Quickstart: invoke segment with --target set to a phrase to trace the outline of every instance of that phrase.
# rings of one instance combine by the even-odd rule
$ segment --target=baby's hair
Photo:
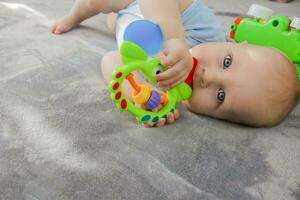
[[[267,66],[260,66],[270,70],[269,72],[269,76],[265,78],[264,83],[266,87],[262,87],[264,90],[264,95],[263,100],[260,101],[259,104],[263,104],[261,112],[259,117],[255,114],[253,115],[251,114],[246,117],[241,115],[238,111],[231,112],[228,120],[238,123],[258,127],[270,127],[275,125],[281,122],[295,107],[299,103],[300,97],[300,82],[298,82],[295,68],[294,64],[290,62],[288,58],[276,49],[267,47],[268,48],[262,47],[274,56],[274,60],[273,60],[276,65],[273,65],[268,62]]]
[[[287,57],[280,53],[282,58],[284,58],[286,64],[283,64],[279,70],[275,78],[280,81],[277,81],[280,85],[281,90],[277,90],[277,95],[271,95],[269,99],[273,106],[279,108],[276,110],[275,108],[272,114],[275,114],[273,120],[272,118],[273,123],[278,123],[284,119],[297,105],[299,103],[300,97],[300,83],[297,79],[297,74],[295,68],[295,66]],[[270,124],[271,126],[275,124]]]

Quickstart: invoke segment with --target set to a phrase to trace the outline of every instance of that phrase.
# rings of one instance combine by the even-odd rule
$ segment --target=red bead
[[[116,90],[119,88],[119,83],[117,82],[113,85],[113,89]]]
[[[239,25],[242,19],[240,16],[236,18],[234,22],[235,25]]]
[[[120,92],[119,92],[115,95],[115,99],[118,100],[120,99],[122,93]]]
[[[121,102],[121,108],[124,109],[127,107],[127,102],[124,98]]]
[[[122,72],[118,72],[115,77],[118,78],[122,77]]]
[[[234,39],[235,37],[235,33],[236,32],[232,31],[230,33],[230,38]]]

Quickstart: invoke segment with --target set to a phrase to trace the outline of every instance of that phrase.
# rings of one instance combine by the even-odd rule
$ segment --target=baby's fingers
[[[168,84],[168,88],[172,88],[184,82],[187,76],[188,75],[183,75],[183,76],[178,78],[177,80],[173,82],[169,85]]]
[[[180,116],[180,113],[178,109],[175,109],[174,113],[174,117],[176,121]]]
[[[172,88],[177,85],[184,81],[187,76],[188,76],[189,70],[189,69],[182,65],[182,61],[179,65],[179,63],[177,64],[172,68],[162,73],[157,76],[158,84],[159,87],[165,87]]]
[[[179,118],[180,114],[178,109],[175,109],[174,113],[172,112],[171,112],[167,114],[167,118],[162,118],[155,124],[151,122],[146,123],[145,122],[144,127],[149,128],[157,126],[155,127],[161,127],[167,124],[171,124],[175,122],[175,120],[177,120]]]
[[[156,125],[157,127],[161,127],[165,125],[166,123],[166,118],[161,118]]]
[[[146,123],[144,125],[145,128],[150,128],[154,126],[154,123],[150,122]]]
[[[187,73],[185,71],[181,71],[180,73],[173,77],[169,79],[163,80],[158,82],[158,87],[166,87],[171,88],[175,86],[184,81],[186,76],[187,76]]]
[[[168,113],[167,118],[167,124],[171,124],[175,122],[175,119],[176,121],[179,117],[180,116],[179,111],[178,109],[175,109],[174,113],[172,112]]]
[[[155,127],[161,127],[165,125],[166,123],[166,118],[162,118],[155,124],[151,122],[147,122],[149,123],[144,124],[144,127],[149,128],[157,126]]]
[[[186,64],[184,60],[182,60],[178,62],[169,69],[164,72],[157,75],[156,74],[156,78],[159,82],[160,81],[172,78],[173,77],[177,77],[179,74],[184,73],[188,73],[189,69],[190,70],[188,66],[185,66]]]

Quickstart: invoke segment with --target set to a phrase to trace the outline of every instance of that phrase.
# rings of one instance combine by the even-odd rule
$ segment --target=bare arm
[[[160,25],[161,28],[163,32],[165,40],[170,40],[168,39],[176,38],[184,40],[184,31],[181,19],[180,5],[179,0],[139,0],[139,5],[144,17]]]
[[[184,29],[181,18],[181,0],[139,0],[139,5],[143,15],[145,18],[155,22],[160,25],[161,28],[164,35],[164,47],[163,51],[164,57],[161,58],[162,65],[168,66],[172,68],[155,76],[158,81],[158,86],[171,88],[183,82],[187,76],[192,67],[192,57],[189,52],[185,39],[185,34]]]

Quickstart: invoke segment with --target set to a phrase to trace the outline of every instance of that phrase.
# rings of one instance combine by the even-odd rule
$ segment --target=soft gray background
[[[51,24],[65,14],[71,7],[73,0],[0,0],[0,167],[0,200],[66,200],[70,199],[137,200],[183,199],[266,200],[300,200],[300,105],[295,109],[286,120],[277,127],[265,129],[249,128],[193,114],[182,108],[182,116],[175,124],[157,129],[146,129],[136,124],[129,114],[119,112],[112,103],[100,74],[100,61],[104,53],[117,48],[113,37],[104,25],[105,17],[101,15],[83,23],[82,27],[64,35],[56,36],[49,33],[48,29]],[[234,0],[219,1],[206,0],[207,4],[214,10],[226,29],[237,13],[246,13],[250,4],[256,2],[272,8],[275,12],[292,16],[300,14],[300,1],[296,0],[288,4],[281,4],[268,1],[256,1]]]

